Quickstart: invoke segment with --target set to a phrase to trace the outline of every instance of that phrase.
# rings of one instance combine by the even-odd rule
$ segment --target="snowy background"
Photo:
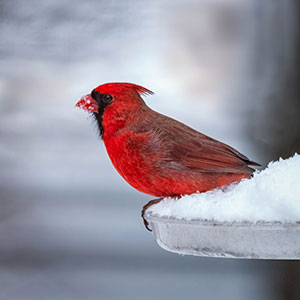
[[[109,162],[104,147],[98,139],[95,126],[84,112],[73,107],[77,100],[101,83],[113,81],[127,81],[143,85],[156,93],[145,100],[152,108],[176,118],[205,133],[230,144],[254,160],[264,164],[281,156],[287,158],[295,152],[300,152],[300,68],[300,4],[298,0],[279,1],[236,0],[176,1],[172,0],[152,1],[42,0],[0,0],[0,291],[0,299],[114,299],[194,299],[200,296],[206,299],[300,299],[300,264],[295,262],[249,261],[182,257],[165,252],[155,244],[152,236],[144,229],[140,215],[141,207],[152,198],[134,190],[120,178]]]

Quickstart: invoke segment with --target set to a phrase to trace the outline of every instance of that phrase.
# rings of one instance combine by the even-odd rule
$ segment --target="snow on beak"
[[[98,105],[96,101],[92,98],[90,94],[84,96],[76,103],[76,107],[79,107],[85,110],[90,112],[94,112],[98,113]]]

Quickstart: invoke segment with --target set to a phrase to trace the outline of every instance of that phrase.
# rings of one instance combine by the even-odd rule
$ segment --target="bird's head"
[[[93,89],[91,93],[82,97],[77,103],[76,106],[81,108],[89,112],[93,112],[99,125],[100,130],[100,134],[103,135],[104,128],[102,123],[104,114],[109,115],[108,118],[110,122],[114,122],[114,118],[122,116],[127,119],[129,113],[133,111],[137,108],[144,103],[141,97],[142,95],[146,95],[153,94],[151,91],[141,86],[130,83],[107,83],[96,87],[98,88]],[[109,114],[106,113],[109,111]]]
[[[135,102],[141,99],[140,96],[143,95],[154,94],[151,91],[141,86],[130,83],[107,83],[97,87],[89,94],[84,96],[77,102],[76,106],[81,108],[87,111],[101,114],[107,106],[114,104],[115,105],[125,105],[129,106]]]

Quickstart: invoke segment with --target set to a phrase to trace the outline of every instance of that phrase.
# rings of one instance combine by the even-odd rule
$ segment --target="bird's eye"
[[[105,94],[103,97],[104,102],[107,103],[108,103],[112,101],[112,96],[109,94]]]

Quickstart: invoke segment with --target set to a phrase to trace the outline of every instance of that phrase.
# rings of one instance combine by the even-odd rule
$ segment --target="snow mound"
[[[280,222],[287,223],[300,221],[300,155],[296,154],[288,159],[281,159],[275,162],[270,162],[265,170],[255,172],[253,178],[242,180],[239,184],[234,184],[222,189],[217,189],[204,193],[198,193],[184,196],[180,199],[166,198],[157,204],[150,207],[147,212],[153,215],[161,216],[178,219],[194,220],[192,219],[208,220],[218,222]]]

